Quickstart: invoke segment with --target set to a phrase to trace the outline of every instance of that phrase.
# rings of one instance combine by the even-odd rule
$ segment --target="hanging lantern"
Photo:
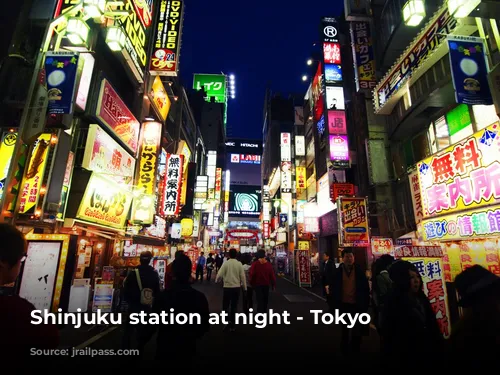
[[[85,14],[92,18],[100,18],[104,13],[106,4],[106,0],[84,0],[84,10]]]
[[[90,29],[84,20],[80,18],[75,18],[73,17],[68,19],[66,31],[66,35],[67,37],[73,45],[86,45]]]
[[[424,0],[410,0],[403,6],[403,15],[404,21],[407,26],[415,26],[419,25],[426,16]]]
[[[124,33],[122,28],[118,26],[111,26],[107,28],[106,41],[111,50],[116,52],[121,50],[125,47],[126,39],[125,33]]]
[[[448,0],[448,7],[450,14],[457,18],[461,18],[468,17],[471,12],[477,7],[478,7],[482,0]]]

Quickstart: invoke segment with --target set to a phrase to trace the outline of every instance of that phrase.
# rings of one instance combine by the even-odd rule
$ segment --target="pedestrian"
[[[448,341],[449,347],[450,360],[457,357],[463,360],[467,358],[475,362],[478,357],[495,358],[500,347],[500,278],[488,270],[479,265],[473,265],[455,277],[455,286],[460,298],[458,304],[464,310],[459,322],[452,328],[450,337]]]
[[[200,254],[199,258],[197,259],[196,266],[196,281],[200,280],[203,281],[203,276],[206,263],[206,259],[204,255],[204,254],[203,250]]]
[[[11,293],[14,285],[20,273],[23,262],[27,260],[27,245],[24,235],[14,226],[4,223],[0,223],[0,287],[4,292],[0,294],[0,350],[2,358],[13,363],[22,364],[31,357],[31,349],[54,349],[58,347],[60,338],[57,326],[53,324],[31,324],[32,317],[31,313],[36,310],[35,306],[27,300]]]
[[[389,268],[389,275],[392,281],[392,289],[386,300],[381,322],[384,339],[384,353],[396,367],[400,364],[408,363],[418,358],[425,358],[431,362],[432,358],[442,360],[444,339],[437,322],[436,315],[427,297],[424,292],[422,278],[414,264],[407,261],[397,261]],[[412,350],[408,351],[409,346]]]
[[[222,266],[216,278],[216,283],[223,279],[223,311],[229,314],[229,325],[223,328],[225,329],[229,328],[230,333],[235,331],[235,318],[241,287],[243,287],[243,292],[246,293],[247,287],[245,273],[242,264],[236,260],[237,254],[237,249],[231,248],[229,252],[229,259]]]
[[[199,354],[197,351],[197,341],[207,333],[210,329],[209,318],[210,314],[208,301],[205,295],[192,287],[190,282],[192,266],[192,263],[188,256],[183,254],[174,260],[172,270],[173,268],[174,280],[170,289],[162,291],[155,301],[153,307],[153,313],[160,315],[164,313],[168,316],[171,314],[185,314],[185,316],[199,316],[199,320],[195,320],[194,324],[181,324],[174,320],[167,319],[168,324],[154,324],[150,325],[149,334],[149,338],[158,329],[156,353],[156,360],[164,361],[166,356],[172,356],[179,364],[180,358],[192,360]]]
[[[257,301],[257,313],[266,313],[268,308],[269,292],[269,288],[275,289],[276,285],[276,277],[272,265],[266,258],[265,250],[259,250],[257,253],[258,260],[252,264],[249,273],[250,283],[255,293]]]
[[[330,253],[326,251],[323,255],[323,260],[324,260],[322,272],[321,277],[323,288],[323,293],[326,298],[330,313],[332,313],[334,309],[331,290],[332,288],[334,275],[336,268],[334,262],[330,258]]]
[[[215,258],[216,275],[218,273],[222,265],[224,260],[223,259],[222,251],[220,250],[217,254]]]
[[[332,298],[332,303],[335,309],[342,313],[350,314],[354,318],[355,314],[367,313],[369,307],[370,295],[368,280],[360,266],[355,263],[355,257],[351,248],[346,248],[341,251],[342,262],[335,274],[331,290]],[[346,320],[347,324],[342,324],[341,345],[341,352],[346,355],[360,353],[361,347],[362,336],[369,332],[369,326],[361,324],[358,319],[353,327],[348,328],[349,321],[347,317]]]
[[[243,310],[247,313],[249,313],[249,309],[253,309],[253,289],[251,285],[250,280],[249,272],[253,259],[250,253],[245,255],[243,263],[243,269],[244,269],[247,286],[247,292],[243,294]]]
[[[207,273],[206,279],[209,283],[211,281],[212,273],[212,272],[214,268],[215,261],[212,253],[210,253],[207,259],[206,263],[206,267]]]
[[[159,275],[150,264],[153,257],[151,251],[145,251],[140,254],[140,265],[131,272],[124,281],[124,297],[128,305],[128,314],[137,314],[143,312],[147,314],[151,313],[153,302],[160,292],[160,284]],[[131,347],[132,336],[135,330],[136,335],[137,347],[142,355],[144,347],[148,342],[146,325],[140,324],[131,324],[128,318],[125,321],[125,329],[122,344],[123,348],[127,349]]]
[[[165,285],[164,289],[169,289],[171,286],[174,278],[173,269],[173,261],[167,265],[165,272]],[[177,252],[176,250],[174,257],[174,261],[183,255],[185,255],[183,250],[178,250]]]
[[[372,280],[372,289],[373,307],[374,317],[375,315],[374,323],[380,335],[382,335],[381,326],[382,316],[387,298],[392,288],[392,281],[389,275],[389,268],[394,263],[394,259],[390,254],[385,254],[376,260]]]

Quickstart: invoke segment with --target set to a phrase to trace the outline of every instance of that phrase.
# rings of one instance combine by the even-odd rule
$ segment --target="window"
[[[496,113],[495,106],[493,105],[472,105],[476,128],[477,132],[478,131],[500,120]]]

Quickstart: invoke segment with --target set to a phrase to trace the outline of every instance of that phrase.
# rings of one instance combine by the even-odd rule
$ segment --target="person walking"
[[[330,258],[330,253],[326,251],[323,255],[323,260],[324,260],[322,272],[321,277],[323,288],[323,293],[326,298],[330,313],[333,313],[332,291],[331,289],[333,284],[333,280],[336,269],[334,262]]]
[[[270,286],[274,290],[276,286],[276,277],[272,265],[266,258],[265,250],[259,250],[257,253],[258,260],[251,265],[249,272],[250,283],[256,295],[257,303],[257,313],[266,313],[268,308],[269,292]]]
[[[216,274],[218,273],[224,261],[222,251],[220,250],[217,254],[215,258],[215,266]]]
[[[253,289],[251,286],[249,272],[253,259],[251,255],[252,254],[246,254],[244,258],[243,259],[243,267],[245,274],[247,285],[247,292],[243,294],[243,310],[247,313],[249,313],[249,309],[253,309]]]
[[[206,266],[207,274],[206,279],[209,283],[211,281],[212,273],[215,266],[215,260],[212,253],[210,253],[206,261]]]
[[[353,316],[358,313],[366,313],[369,307],[370,295],[368,280],[360,266],[355,263],[355,257],[351,248],[346,248],[341,251],[342,262],[335,274],[331,290],[332,294],[332,305],[341,313],[351,314]],[[341,352],[346,355],[360,353],[361,347],[362,336],[368,332],[370,326],[362,324],[358,321],[352,328],[348,328],[347,324],[342,324],[341,345]]]
[[[204,254],[203,250],[200,254],[199,258],[197,259],[196,266],[196,281],[200,280],[203,281],[203,276],[206,263],[206,259],[204,255]]]
[[[390,254],[385,254],[376,260],[374,270],[372,281],[373,312],[375,317],[374,322],[379,334],[382,335],[381,326],[382,316],[387,298],[392,288],[392,281],[389,275],[390,266],[394,263],[394,259]]]
[[[229,328],[230,333],[235,331],[235,318],[240,292],[240,291],[243,286],[243,293],[246,293],[247,287],[245,273],[242,264],[236,259],[237,255],[237,250],[232,247],[229,251],[229,260],[224,262],[216,277],[216,282],[223,280],[223,311],[229,314],[229,325],[223,328],[225,329]]]

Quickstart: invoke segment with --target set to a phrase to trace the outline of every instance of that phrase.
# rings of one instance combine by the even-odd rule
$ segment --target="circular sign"
[[[201,248],[203,246],[203,242],[202,241],[198,241],[196,245],[197,245],[197,247]]]
[[[337,29],[335,27],[331,26],[326,26],[324,29],[324,33],[326,37],[332,38],[336,37],[337,33]]]

